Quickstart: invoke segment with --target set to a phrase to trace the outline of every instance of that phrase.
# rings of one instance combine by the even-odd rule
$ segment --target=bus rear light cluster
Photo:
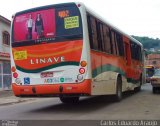
[[[86,67],[87,66],[87,62],[85,61],[81,61],[81,63],[80,63],[82,67]]]
[[[82,81],[83,79],[83,75],[79,74],[77,77],[78,81]]]
[[[12,72],[16,72],[16,68],[14,67],[12,67],[11,70]]]
[[[80,74],[84,74],[85,73],[85,69],[84,68],[80,68],[79,71]]]
[[[18,73],[16,71],[16,67],[13,66],[11,69],[12,73],[13,71],[13,76],[14,78],[18,78]]]
[[[13,75],[14,78],[18,78],[18,73],[14,72]]]
[[[82,60],[80,64],[81,68],[79,69],[79,73],[81,74],[77,75],[77,80],[75,81],[79,82],[77,81],[82,81],[84,79],[83,74],[85,74],[86,71],[85,68],[87,66],[87,62],[83,60],[83,62]]]

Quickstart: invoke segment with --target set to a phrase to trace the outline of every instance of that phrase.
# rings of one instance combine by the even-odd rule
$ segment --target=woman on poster
[[[41,14],[37,14],[36,20],[35,23],[35,32],[37,32],[37,38],[43,38],[44,37],[43,32],[44,31],[43,20],[41,16]]]

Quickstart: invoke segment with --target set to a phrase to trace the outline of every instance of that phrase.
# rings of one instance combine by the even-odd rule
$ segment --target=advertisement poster
[[[20,15],[16,16],[14,22],[14,42],[19,42],[26,41],[35,40],[43,38],[51,38],[55,37],[56,28],[55,21],[55,10],[53,9],[47,9],[49,10],[44,10],[38,11],[27,13]]]

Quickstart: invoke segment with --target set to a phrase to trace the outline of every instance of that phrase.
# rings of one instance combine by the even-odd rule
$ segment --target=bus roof
[[[67,3],[63,3],[55,4],[48,5],[37,7],[32,8],[20,11],[16,13],[15,14],[15,15],[19,15],[24,13],[28,13],[34,11],[38,11],[42,9],[48,9],[52,8],[56,6],[58,8],[63,6],[64,7],[74,5],[77,3],[71,2]]]
[[[86,8],[87,12],[88,12],[92,15],[94,16],[101,21],[105,23],[109,26],[113,28],[115,30],[122,34],[134,42],[138,44],[143,48],[142,44],[137,40],[124,32],[116,27],[108,21],[100,16],[100,15],[94,12],[93,10],[89,9],[87,8],[89,7],[87,7],[83,4]]]
[[[103,19],[100,15],[97,14],[93,11],[89,9],[88,10],[88,6],[87,8],[83,3],[79,2],[68,2],[70,3],[65,3],[55,4],[43,6],[38,7],[25,10],[21,11],[16,13],[15,16],[18,15],[25,13],[28,13],[34,11],[38,11],[42,9],[49,8],[51,8],[55,6],[58,7],[63,7],[61,6],[67,7],[65,6],[75,5],[76,3],[76,5],[80,4],[85,7],[87,12],[88,12],[92,15],[94,16],[101,21],[105,23],[111,27],[115,30],[122,34],[134,42],[140,45],[142,49],[142,47],[143,47],[141,43],[137,40],[130,36],[124,32],[120,30],[116,27],[107,21]]]

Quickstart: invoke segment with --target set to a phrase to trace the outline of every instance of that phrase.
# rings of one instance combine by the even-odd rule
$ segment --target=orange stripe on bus
[[[82,49],[82,46],[81,46],[79,47],[78,47],[66,50],[59,52],[52,53],[48,54],[41,54],[43,55],[33,54],[27,53],[27,57],[33,58],[37,57],[36,58],[46,57],[59,55],[68,53]],[[16,49],[12,49],[12,51],[16,52],[17,50]]]

